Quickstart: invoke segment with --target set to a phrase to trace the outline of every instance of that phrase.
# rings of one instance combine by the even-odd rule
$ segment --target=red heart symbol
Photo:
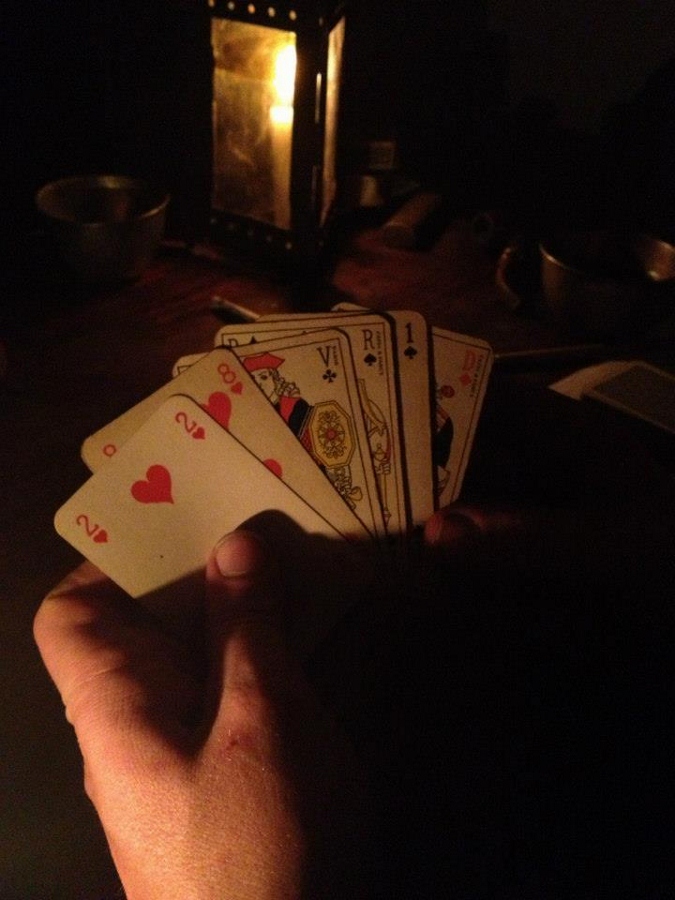
[[[196,427],[191,433],[193,439],[201,440],[205,439],[205,429],[201,426]]]
[[[131,488],[132,495],[139,503],[174,503],[171,492],[171,477],[169,472],[163,465],[153,465],[148,468],[145,481],[141,480],[134,482]]]
[[[99,529],[94,535],[93,539],[95,543],[105,543],[108,541],[108,537],[107,532],[103,529]]]
[[[210,415],[220,424],[227,429],[229,426],[229,421],[232,408],[230,398],[224,392],[214,392],[209,397],[207,403],[203,408]]]
[[[275,475],[281,479],[282,473],[282,467],[280,463],[276,460],[271,458],[264,460],[264,465]]]
[[[233,393],[237,394],[241,394],[243,387],[242,383],[240,382],[236,382],[232,387],[231,389]]]

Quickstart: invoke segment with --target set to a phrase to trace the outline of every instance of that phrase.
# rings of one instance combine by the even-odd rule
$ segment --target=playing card
[[[586,392],[585,396],[595,399],[623,412],[635,416],[667,431],[675,434],[675,376],[669,372],[641,361],[626,361],[622,370],[596,384]]]
[[[181,374],[198,362],[207,354],[205,353],[198,353],[194,354],[189,354],[181,357],[175,362],[171,373],[174,378]]]
[[[285,514],[305,531],[339,540],[338,532],[191,399],[180,395],[169,398],[103,467],[96,473],[58,510],[55,519],[56,531],[133,597],[141,597],[200,572],[215,542],[251,517],[263,511],[276,510]]]
[[[412,310],[397,310],[388,312],[395,326],[397,368],[400,391],[401,417],[406,467],[409,489],[412,524],[422,526],[434,511],[434,489],[432,456],[431,383],[430,374],[429,329],[424,316]]]
[[[326,330],[302,335],[295,334],[263,343],[233,348],[254,381],[331,482],[336,490],[372,534],[382,537],[385,532],[375,475],[370,458],[369,446],[348,339],[340,331]]]
[[[86,440],[82,448],[82,457],[93,472],[114,456],[168,397],[178,393],[191,397],[259,459],[271,466],[283,482],[305,498],[314,509],[346,537],[365,538],[367,533],[362,523],[336,493],[331,484],[302,449],[253,383],[247,372],[231,350],[220,348],[201,356],[171,381]]]
[[[386,317],[375,313],[355,314],[330,313],[296,314],[289,316],[266,316],[254,323],[226,326],[220,329],[216,337],[217,344],[228,346],[240,346],[327,328],[339,328],[349,339],[361,406],[364,417],[372,462],[376,477],[379,497],[387,532],[392,535],[404,533],[408,526],[406,506],[406,480],[404,452],[401,436],[400,418],[392,330],[392,325]]]
[[[423,333],[423,316],[390,310],[389,314],[397,322],[398,356],[403,418],[411,496],[414,504],[413,513],[415,524],[422,524],[428,516],[430,509],[450,503],[459,496],[494,358],[492,349],[486,342],[436,327],[432,329],[432,360],[424,356],[425,347],[416,337]],[[427,434],[417,447],[414,442],[419,428],[423,428],[422,376],[419,369],[414,370],[415,364],[433,368],[434,399],[430,430],[433,435],[433,465],[428,468],[420,461],[425,458]],[[333,309],[356,314],[364,309],[349,303],[339,303]],[[435,469],[435,479],[430,486],[428,473]],[[420,346],[424,360],[419,359]],[[429,499],[431,489],[433,500]]]
[[[459,496],[488,382],[493,360],[493,353],[490,346],[484,341],[435,327],[432,330],[435,389],[435,425],[433,441],[433,455],[437,478],[436,489],[437,506],[442,506],[455,500]]]

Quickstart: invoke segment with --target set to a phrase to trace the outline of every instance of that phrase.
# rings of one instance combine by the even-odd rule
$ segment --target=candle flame
[[[274,87],[277,95],[278,101],[281,105],[292,107],[295,83],[296,63],[296,52],[294,44],[288,44],[277,53],[275,64]]]

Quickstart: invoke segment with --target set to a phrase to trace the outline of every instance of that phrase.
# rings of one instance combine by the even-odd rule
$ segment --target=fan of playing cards
[[[94,474],[56,514],[56,531],[132,596],[139,597],[200,571],[215,541],[252,516],[271,509],[285,514],[305,531],[345,541],[396,540],[424,522],[437,506],[453,501],[459,494],[492,364],[492,351],[487,343],[430,326],[420,313],[409,311],[374,312],[337,306],[333,312],[260,317],[256,322],[221,327],[212,352],[184,357],[175,363],[172,380],[84,441],[81,456]]]

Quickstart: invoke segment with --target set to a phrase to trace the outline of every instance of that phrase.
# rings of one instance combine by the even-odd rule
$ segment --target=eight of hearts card
[[[114,457],[145,422],[170,396],[178,393],[191,397],[247,448],[256,458],[267,465],[285,484],[298,493],[344,537],[366,539],[369,533],[360,520],[336,493],[332,485],[269,404],[242,364],[230,349],[220,348],[191,360],[176,377],[85,440],[81,450],[84,461],[92,471],[96,471]]]

